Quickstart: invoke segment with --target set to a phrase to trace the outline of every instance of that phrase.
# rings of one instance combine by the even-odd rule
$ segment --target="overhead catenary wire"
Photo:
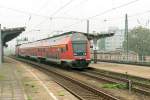
[[[101,19],[97,19],[95,20],[108,21],[112,21],[117,20],[124,19],[124,15],[123,17],[119,17],[109,18]],[[150,10],[146,10],[146,11],[133,14],[128,16],[130,18],[139,16],[143,15],[147,13],[150,13]],[[65,26],[62,28],[66,28],[71,27],[75,25],[80,23],[82,21],[86,21],[86,19],[80,19],[80,22],[77,22],[70,25]]]
[[[11,10],[17,12],[26,14],[31,15],[37,16],[44,17],[49,19],[51,17],[49,16],[43,15],[31,12],[25,11],[18,9],[8,7],[1,5],[0,4],[0,8],[3,8]],[[119,8],[121,8],[128,5],[136,2],[140,0],[135,0],[130,2],[129,2],[116,7],[106,10],[107,11],[102,12],[99,14],[89,17],[90,18],[94,17],[99,16],[102,14],[104,14],[111,11],[108,10],[115,10]],[[52,14],[53,16],[53,14],[57,14],[57,13],[68,5],[72,2],[74,1],[72,0],[70,0],[70,1],[65,4],[65,5],[61,7]],[[58,19],[56,18],[61,19],[68,19],[75,20],[79,20],[79,18],[75,18],[63,17],[53,17],[54,20],[54,18]],[[86,19],[88,19],[87,17]]]
[[[66,28],[71,27],[79,23],[80,22],[75,22],[77,23],[74,23],[70,25],[65,26],[62,28]],[[81,20],[80,23],[81,23],[86,20]]]
[[[47,19],[53,18],[52,19],[59,19],[60,18],[60,19],[67,19],[68,20],[69,19],[69,20],[83,20],[78,18],[70,18],[68,17],[68,18],[67,17],[50,17],[50,16],[45,16],[46,15],[36,14],[36,13],[32,13],[32,12],[26,12],[26,11],[18,10],[19,9],[9,8],[9,7],[5,7],[0,5],[0,7],[6,8],[17,12],[24,13],[24,14],[28,14],[28,15],[40,16],[40,17],[43,17]],[[115,9],[118,9],[128,5],[132,3],[139,1],[139,0],[135,0],[127,3],[128,3],[118,6],[118,8],[114,7],[114,8],[111,8],[115,10]],[[71,2],[73,2],[73,0],[71,0],[65,4],[64,6],[61,6],[61,8],[65,8],[65,5],[67,6],[68,4],[71,4]],[[59,8],[58,10],[57,10],[54,13],[51,13],[54,14],[54,15],[60,12],[59,11],[63,10]],[[45,21],[42,22],[42,21],[39,24],[35,26],[41,25],[42,23],[45,22]],[[60,10],[59,9],[60,9]],[[109,11],[110,12],[110,11]],[[99,15],[100,16],[100,15]]]
[[[32,16],[36,16],[45,18],[45,19],[41,21],[41,22],[34,26],[35,27],[39,26],[43,23],[47,21],[49,19],[54,19],[52,20],[57,19],[71,20],[83,20],[83,19],[71,17],[52,17],[48,16],[35,13],[21,10],[19,9],[12,8],[1,5],[0,4],[0,8],[2,8],[10,10],[16,12],[25,14],[29,16],[26,22],[25,21],[25,25],[29,25],[28,24],[30,21],[32,17]],[[69,4],[72,3],[70,2],[74,0],[71,0],[71,1],[65,4],[65,6],[60,7],[63,8]],[[60,8],[59,7],[59,9],[60,9]],[[58,10],[57,11],[58,13]]]
[[[51,17],[47,15],[44,15],[36,13],[25,11],[18,9],[8,7],[1,5],[0,4],[0,8],[2,8],[10,10],[15,12],[22,13],[26,15],[35,16],[41,17],[49,19],[50,18],[56,19],[60,19],[73,20],[83,20],[79,18],[69,17]]]
[[[150,13],[150,10],[148,10],[141,12],[132,14],[127,17],[130,18],[139,16],[143,15],[147,13]],[[102,20],[103,19],[95,19],[98,20],[105,21],[103,20],[108,21],[112,21],[117,20],[124,19],[124,16],[120,17],[116,17],[110,18],[106,18]]]
[[[133,1],[120,5],[110,9],[104,11],[100,13],[87,18],[87,19],[91,19],[105,14],[117,9],[127,6],[136,2],[140,0],[133,0]]]
[[[136,17],[139,16],[143,15],[147,13],[150,13],[150,10],[147,10],[142,12],[131,14],[133,15],[129,15],[128,18]],[[106,18],[100,21],[112,21],[122,19],[124,19],[124,16],[122,17],[108,18],[109,19]],[[71,27],[75,25],[80,23],[81,22],[78,22],[74,23],[70,25],[65,26],[62,28],[66,28]],[[82,21],[84,21],[83,19]]]
[[[41,9],[45,8],[49,1],[50,0],[46,0],[44,4],[37,10],[37,12],[41,11]],[[32,17],[32,15],[29,15],[29,20],[25,23],[27,24],[28,22],[28,25]],[[25,24],[25,26],[26,26],[26,25]]]
[[[135,0],[130,2],[129,2],[122,5],[118,6],[114,8],[111,8],[115,10],[116,9],[124,7],[128,5],[136,2],[140,0]],[[138,16],[143,14],[148,13],[150,12],[150,10],[148,10],[143,12],[132,14],[133,15],[129,15],[129,19],[131,17]],[[124,19],[124,17],[119,17],[115,18],[109,18],[104,20],[109,21],[111,21],[115,19],[117,20],[120,19]],[[76,22],[76,23],[63,27],[63,28],[70,27],[79,23],[80,22]],[[87,19],[81,19],[75,18],[75,20],[82,20],[80,21],[85,20]]]
[[[26,22],[25,23],[26,28],[29,24],[32,17],[30,14],[29,17],[28,17]]]
[[[44,1],[46,2],[36,11],[38,12],[47,7],[47,6],[49,2],[49,0]]]
[[[108,13],[114,10],[127,6],[136,2],[140,0],[133,0],[135,1],[131,1],[127,3],[120,5],[115,7],[102,12],[93,16],[86,18],[85,20],[94,18],[95,17],[100,16],[104,14]],[[64,27],[69,27],[77,24],[79,23],[74,23],[76,24],[71,24],[70,26],[66,26]]]
[[[54,12],[49,16],[52,17],[62,10],[63,9],[73,2],[75,0],[71,0],[59,8]]]
[[[53,13],[49,16],[49,18],[53,18],[53,16],[59,12],[70,4],[75,0],[71,0],[59,8]],[[36,25],[34,26],[36,27],[40,25],[46,21],[48,20],[46,19],[42,21]]]
[[[51,19],[59,19],[72,20],[82,20],[84,19],[70,17],[52,17],[53,16],[63,9],[67,6],[73,2],[73,0],[70,0],[70,1],[65,4],[65,5],[61,7],[52,14],[51,13]],[[38,24],[36,25],[34,26],[36,27],[40,25],[46,21],[46,19],[42,21]],[[89,0],[83,0],[82,2],[85,2]],[[81,2],[79,3],[81,4]]]
[[[68,10],[71,10],[78,7],[79,6],[83,4],[84,4],[90,0],[84,0],[80,1],[77,5],[71,7],[73,8],[71,8],[64,12],[65,13],[70,11]]]
[[[25,11],[18,9],[8,7],[1,5],[0,4],[0,8],[4,8],[15,12],[22,13],[27,15],[31,15],[43,17],[48,18],[48,16],[43,15],[31,12]]]

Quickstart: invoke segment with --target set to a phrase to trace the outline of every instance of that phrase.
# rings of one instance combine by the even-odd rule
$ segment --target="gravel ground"
[[[76,72],[70,72],[66,70],[64,70],[56,69],[58,70],[62,73],[63,73],[70,76],[74,78],[82,81],[83,82],[87,82],[85,83],[91,84],[96,87],[100,89],[101,90],[103,90],[110,93],[111,94],[121,99],[122,100],[150,100],[150,97],[148,96],[142,95],[138,93],[133,92],[129,93],[129,91],[125,89],[111,88],[103,88],[104,84],[105,85],[107,84],[103,81],[99,81],[99,82],[95,80],[92,78],[87,77],[79,74]]]
[[[90,64],[89,66],[94,68],[106,70],[111,71],[122,73],[126,73],[127,71],[127,75],[128,74],[136,76],[150,79],[150,67],[139,66],[135,65],[120,64],[112,63],[100,62],[97,64]]]
[[[31,100],[77,100],[74,96],[67,91],[56,83],[55,83],[51,77],[44,73],[34,68],[27,64],[22,63],[18,61],[8,58],[6,58],[6,60],[2,67],[0,67],[0,85],[1,91],[0,100],[6,100],[14,98],[12,99],[15,100],[26,100],[24,99]],[[95,86],[110,92],[110,93],[122,98],[122,100],[150,100],[149,97],[146,97],[142,95],[133,93],[130,93],[126,90],[103,88],[101,87],[106,83],[97,82],[93,79],[86,77],[80,75],[76,73],[73,74],[67,71],[62,71],[62,73],[70,75],[75,78],[77,78],[81,80],[81,81],[85,81],[91,84],[95,85]],[[102,69],[104,67],[103,65]]]
[[[0,91],[0,100],[79,100],[63,88],[53,81],[51,77],[28,65],[12,59],[6,57],[6,59],[5,63],[1,66],[0,71]]]

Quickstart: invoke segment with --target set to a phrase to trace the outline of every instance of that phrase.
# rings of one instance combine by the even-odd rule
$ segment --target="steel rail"
[[[143,83],[132,80],[127,79],[122,77],[121,79],[121,77],[117,77],[115,76],[110,74],[111,75],[103,73],[102,73],[97,70],[98,71],[95,71],[87,70],[87,72],[83,72],[83,74],[87,75],[94,78],[105,81],[111,83],[122,83],[127,84],[129,90],[129,86],[131,85],[130,89],[131,87],[131,91],[132,90],[136,92],[138,92],[146,95],[150,95],[150,85],[148,84]],[[117,73],[118,75],[120,74],[118,73]],[[106,70],[105,72],[107,73]],[[109,71],[107,72],[109,73]],[[113,73],[115,73],[114,71]]]
[[[114,97],[114,96],[109,94],[105,92],[100,90],[88,85],[87,84],[80,81],[69,76],[67,76],[63,74],[58,71],[52,69],[51,71],[51,67],[47,65],[31,61],[23,59],[17,58],[14,59],[30,64],[35,66],[39,66],[35,68],[38,68],[43,69],[45,73],[47,73],[53,76],[54,78],[53,79],[59,84],[69,91],[79,99],[82,100],[121,100],[118,98]]]

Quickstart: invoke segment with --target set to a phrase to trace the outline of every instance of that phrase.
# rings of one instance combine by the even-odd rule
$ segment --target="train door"
[[[61,60],[60,59],[61,48],[60,50],[60,48],[57,48],[57,59]]]
[[[38,55],[36,56],[41,57],[42,55],[42,48],[38,48]]]
[[[44,55],[44,50],[46,49],[42,48],[41,49],[41,57],[45,56]]]

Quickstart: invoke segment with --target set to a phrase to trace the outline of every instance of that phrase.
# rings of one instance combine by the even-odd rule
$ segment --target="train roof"
[[[68,31],[70,32],[66,32],[61,34],[55,35],[51,37],[46,38],[38,40],[32,42],[24,43],[16,45],[17,46],[24,44],[32,43],[35,42],[48,39],[54,38],[62,36],[71,34],[76,33],[80,33],[85,35],[85,37],[86,35],[88,39],[91,40],[94,38],[100,39],[101,38],[110,37],[114,35],[114,33],[113,32],[108,34],[93,34],[81,32],[75,31]]]
[[[88,33],[74,31],[68,31],[70,32],[61,33],[63,34],[54,35],[54,36],[42,39],[30,42],[19,44],[15,46],[18,46],[24,44],[32,43],[35,42],[43,40],[45,40],[58,37],[71,34],[75,33],[79,33],[86,34]]]
[[[63,34],[54,35],[54,36],[43,39],[40,40],[43,40],[53,38],[62,36],[71,34],[75,33],[79,33],[86,34],[86,33],[74,31],[68,31],[70,32],[61,33]]]

